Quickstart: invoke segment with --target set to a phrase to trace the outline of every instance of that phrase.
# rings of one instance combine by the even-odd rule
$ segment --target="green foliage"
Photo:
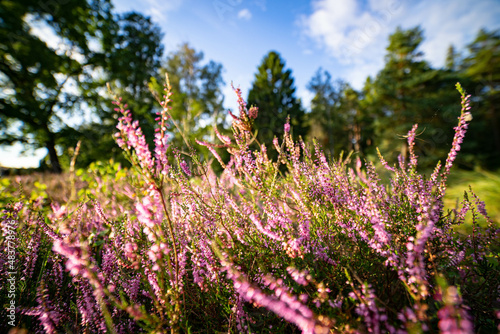
[[[133,115],[139,120],[142,128],[149,142],[152,143],[154,134],[155,114],[158,110],[156,102],[149,91],[147,84],[152,77],[158,76],[163,54],[163,46],[161,42],[163,35],[159,26],[153,23],[151,18],[135,12],[131,12],[114,16],[108,23],[107,28],[100,41],[103,52],[94,58],[101,72],[99,76],[94,75],[81,85],[82,93],[88,105],[99,120],[79,126],[77,135],[70,138],[66,144],[65,149],[73,148],[78,140],[82,140],[82,146],[81,153],[77,161],[79,166],[87,166],[95,160],[105,161],[111,159],[127,164],[113,139],[105,134],[116,132],[114,113],[114,108],[111,103],[111,98],[106,88],[108,82],[115,93],[130,101],[128,107]]]
[[[364,89],[367,101],[365,108],[372,114],[376,115],[375,122],[374,143],[390,161],[395,161],[398,154],[406,157],[408,153],[406,143],[398,141],[412,125],[418,123],[423,131],[422,138],[416,142],[416,149],[419,156],[424,157],[420,164],[428,167],[436,159],[444,159],[448,149],[446,145],[451,142],[452,132],[449,125],[455,123],[456,117],[453,112],[458,106],[455,102],[453,85],[458,79],[454,72],[432,69],[428,63],[423,59],[423,53],[419,51],[419,47],[423,40],[423,31],[417,27],[409,30],[398,29],[389,38],[389,43],[387,50],[385,67],[379,72],[374,80],[367,81]],[[398,146],[394,148],[396,141]]]
[[[222,91],[223,82],[222,75],[223,66],[211,60],[203,64],[204,55],[187,44],[182,44],[177,51],[170,53],[160,70],[162,78],[152,78],[149,87],[160,102],[164,99],[160,98],[165,94],[162,83],[167,74],[171,89],[174,93],[169,98],[169,113],[172,119],[169,123],[168,136],[169,145],[185,153],[189,153],[192,148],[196,146],[195,139],[212,141],[216,138],[212,127],[216,126],[221,132],[225,131],[224,119],[226,115],[222,114],[224,98]],[[204,147],[198,147],[205,159],[209,151]]]
[[[450,186],[447,191],[444,201],[445,209],[456,209],[463,200],[464,194],[470,187],[476,193],[481,195],[481,199],[485,204],[488,209],[488,214],[493,221],[500,222],[500,207],[496,204],[500,202],[500,171],[492,172],[484,171],[479,169],[474,171],[456,170],[450,177]],[[473,227],[472,220],[472,215],[466,216],[466,223],[462,227],[464,232],[470,233]],[[484,226],[488,223],[485,219],[481,219],[478,223]]]
[[[289,114],[290,120],[291,130],[295,136],[304,136],[307,134],[308,126],[305,113],[301,106],[301,102],[295,96],[296,89],[294,85],[294,80],[291,69],[285,69],[285,62],[277,52],[271,50],[263,59],[259,66],[250,90],[248,96],[247,102],[249,106],[258,106],[258,116],[255,120],[253,126],[258,131],[257,138],[258,142],[272,148],[272,142],[274,137],[281,137],[284,133],[283,127]],[[274,157],[275,153],[269,153]]]
[[[474,114],[475,121],[472,125],[470,131],[471,141],[464,146],[465,154],[467,154],[469,168],[475,165],[490,169],[494,169],[500,167],[500,117],[498,116],[500,101],[500,30],[493,31],[489,32],[484,30],[480,30],[475,39],[467,48],[468,54],[461,65],[464,76],[469,79],[468,87],[472,92],[474,96]]]
[[[121,167],[120,163],[110,160],[106,162],[99,161],[91,163],[86,169],[78,169],[76,172],[76,176],[81,178],[80,179],[88,184],[86,187],[78,192],[79,198],[85,194],[93,194],[106,193],[110,191],[109,186],[111,184],[119,181],[127,176],[127,170]]]
[[[308,88],[314,95],[311,104],[311,114],[309,115],[310,131],[308,135],[308,140],[315,138],[328,153],[332,156],[338,157],[342,151],[363,153],[370,144],[372,135],[372,117],[366,113],[366,109],[362,107],[361,95],[345,82],[339,81],[332,83],[330,74],[326,71],[319,69],[309,83]]]
[[[335,86],[331,81],[331,75],[326,71],[322,72],[319,68],[315,75],[309,83],[308,88],[314,95],[311,104],[311,113],[309,117],[310,127],[309,138],[315,138],[328,153],[332,156],[339,153],[339,151],[348,147],[347,135],[345,136],[346,125],[344,120],[339,111],[340,97],[344,88],[343,82],[338,82]]]
[[[456,71],[458,68],[459,62],[458,64],[459,59],[459,55],[455,49],[454,45],[450,45],[447,51],[447,53],[445,61],[445,69],[451,71]]]
[[[52,170],[60,173],[61,167],[55,147],[65,140],[59,134],[60,130],[73,131],[62,120],[62,116],[76,111],[81,101],[80,96],[64,88],[71,83],[78,84],[86,66],[89,65],[94,53],[90,46],[90,41],[98,35],[102,22],[106,21],[109,14],[110,4],[108,0],[91,0],[87,1],[73,0],[62,2],[55,1],[48,3],[30,0],[17,1],[1,0],[0,6],[0,87],[3,92],[0,98],[0,124],[1,144],[19,142],[34,148],[47,147]],[[30,29],[35,25],[48,26],[66,45],[64,52],[53,50]]]
[[[134,116],[140,119],[143,130],[152,141],[155,122],[154,100],[148,90],[147,83],[152,76],[157,76],[163,51],[161,40],[163,36],[158,26],[152,23],[151,19],[135,12],[116,15],[111,12],[112,7],[108,0],[52,2],[26,1],[16,2],[4,0],[0,8],[2,36],[0,40],[0,56],[2,60],[0,85],[5,93],[1,99],[0,143],[5,144],[20,142],[33,148],[44,147],[48,149],[48,164],[53,171],[59,172],[68,165],[61,160],[56,147],[67,153],[82,139],[82,152],[77,164],[84,166],[97,159],[122,158],[112,139],[105,135],[114,129],[113,109],[106,93],[105,82],[110,82],[118,93],[132,102],[130,107]],[[64,52],[51,48],[29,29],[34,26],[48,27],[66,44]],[[92,123],[72,127],[65,124],[65,118],[82,114],[81,110],[91,114]],[[74,85],[79,89],[68,89],[69,85]],[[92,43],[99,44],[99,48],[91,47]]]

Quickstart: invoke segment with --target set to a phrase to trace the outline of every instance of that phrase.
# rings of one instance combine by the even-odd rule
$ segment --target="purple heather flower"
[[[284,319],[297,325],[305,334],[324,333],[329,333],[329,328],[321,324],[316,320],[312,311],[287,293],[276,293],[277,297],[265,294],[261,289],[252,285],[243,274],[238,271],[229,263],[222,261],[227,273],[228,277],[233,281],[235,290],[246,300],[266,308]],[[279,287],[276,291],[280,289]]]
[[[48,292],[44,285],[42,281],[42,284],[38,286],[36,296],[37,296],[36,300],[39,305],[33,308],[21,312],[25,315],[37,316],[39,320],[42,325],[45,332],[50,334],[58,332],[57,327],[63,316],[53,305],[53,303],[49,299]]]
[[[251,119],[256,119],[258,115],[258,107],[253,106],[249,109],[248,114]]]
[[[290,125],[288,121],[286,124],[285,122],[284,129],[285,133],[289,133],[290,131]]]
[[[451,286],[446,289],[443,299],[445,304],[438,312],[439,321],[438,326],[442,334],[470,334],[474,333],[474,328],[468,313],[462,304],[462,301],[455,286]]]
[[[414,147],[415,143],[416,129],[417,131],[418,125],[419,124],[415,124],[409,132],[407,137],[410,155],[410,160],[409,167],[412,168],[416,168],[417,164],[417,159],[419,157],[415,155]]]
[[[180,166],[182,170],[187,176],[191,176],[192,175],[191,170],[190,170],[188,165],[187,164],[183,159],[180,163]]]

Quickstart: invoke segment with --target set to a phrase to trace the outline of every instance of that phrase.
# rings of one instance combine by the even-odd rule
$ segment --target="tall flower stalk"
[[[116,180],[113,189],[121,189],[127,201],[119,204],[111,203],[101,181],[99,187],[88,191],[77,208],[52,203],[52,213],[46,215],[35,206],[15,205],[4,211],[0,249],[5,250],[8,219],[25,222],[16,231],[21,247],[18,272],[23,274],[25,288],[20,295],[21,327],[48,332],[183,333],[187,332],[268,333],[360,333],[471,332],[473,327],[488,325],[495,330],[499,320],[494,313],[500,274],[496,242],[500,233],[487,214],[484,204],[471,189],[455,212],[444,212],[443,203],[447,179],[471,117],[468,110],[469,97],[462,90],[462,110],[452,149],[442,169],[439,164],[429,178],[420,173],[414,148],[418,127],[412,127],[408,134],[409,162],[402,157],[393,165],[379,156],[392,179],[383,182],[373,163],[350,158],[329,162],[318,144],[309,147],[302,141],[293,139],[289,120],[284,126],[284,138],[275,138],[272,148],[257,144],[252,124],[259,111],[254,107],[248,109],[238,89],[239,114],[233,116],[232,136],[214,128],[218,142],[210,143],[204,138],[197,138],[198,144],[207,146],[224,170],[218,175],[192,152],[187,155],[170,146],[168,134],[176,128],[170,114],[170,88],[167,82],[151,150],[138,124],[118,97],[115,102],[120,116],[115,139],[135,168],[124,173],[128,176]],[[469,216],[473,219],[473,235],[460,235],[454,228]],[[5,252],[0,254],[0,283],[4,283],[9,262]],[[267,156],[270,149],[277,149],[278,159],[274,161]],[[488,228],[480,228],[478,221],[485,218]],[[224,160],[220,150],[227,150],[229,158]]]

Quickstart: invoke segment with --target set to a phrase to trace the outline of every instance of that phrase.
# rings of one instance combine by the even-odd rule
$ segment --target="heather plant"
[[[36,206],[18,200],[3,210],[0,246],[4,251],[8,240],[16,238],[18,254],[14,264],[19,277],[17,300],[18,327],[40,332],[185,333],[219,332],[238,333],[450,333],[494,332],[499,329],[499,291],[500,281],[498,226],[489,218],[484,204],[471,188],[457,209],[445,211],[443,205],[447,179],[471,118],[468,96],[457,86],[462,96],[462,107],[451,150],[444,165],[438,164],[430,177],[420,173],[414,147],[417,125],[408,132],[409,161],[402,158],[392,165],[380,155],[381,162],[391,175],[390,182],[383,184],[372,162],[352,158],[328,161],[319,146],[308,147],[301,139],[294,140],[289,122],[284,124],[284,137],[273,141],[273,148],[262,145],[258,151],[253,149],[252,121],[258,114],[256,107],[248,110],[238,88],[239,116],[233,116],[233,136],[225,136],[214,130],[220,142],[209,143],[200,138],[196,142],[208,148],[223,168],[222,174],[214,173],[207,162],[198,160],[193,143],[185,142],[189,152],[181,152],[170,146],[167,135],[169,126],[177,127],[169,111],[170,88],[167,83],[152,152],[140,128],[119,98],[115,102],[120,117],[115,138],[134,168],[113,181],[111,176],[119,167],[94,165],[95,183],[86,174],[89,189],[81,193],[79,203],[63,210],[54,203],[51,214],[45,214]],[[472,216],[472,235],[461,235],[455,227],[463,224],[468,213]],[[3,250],[0,259],[2,287],[10,262]],[[229,161],[222,160],[218,154],[222,148],[232,156]],[[486,228],[475,224],[480,216],[488,221]],[[267,151],[276,150],[277,160],[269,159]],[[127,200],[109,199],[124,193]],[[3,305],[9,302],[4,292],[0,296]],[[8,224],[17,226],[16,234],[11,233]]]

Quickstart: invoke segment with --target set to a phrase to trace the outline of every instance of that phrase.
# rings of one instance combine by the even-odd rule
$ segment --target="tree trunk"
[[[498,124],[498,120],[496,116],[496,112],[494,103],[493,102],[490,106],[489,111],[493,126],[492,125],[494,141],[496,148],[497,153],[500,152],[500,136]]]
[[[49,134],[49,138],[50,138],[46,143],[46,147],[48,150],[52,172],[55,173],[60,174],[62,171],[57,154],[55,147],[55,141],[53,137],[53,134]]]

